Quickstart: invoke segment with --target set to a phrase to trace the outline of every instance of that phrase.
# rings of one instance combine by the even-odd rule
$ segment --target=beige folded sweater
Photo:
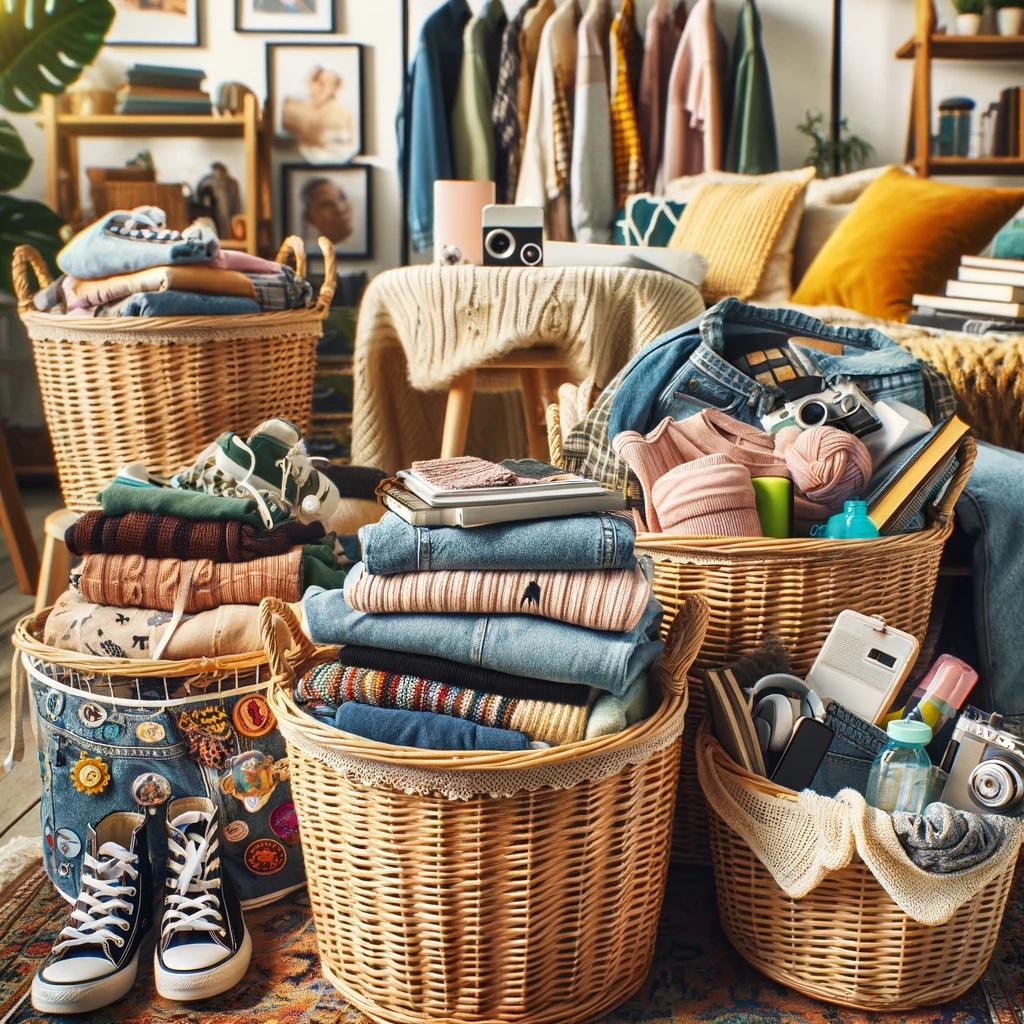
[[[256,299],[253,281],[240,272],[212,268],[204,265],[156,266],[142,271],[98,279],[81,279],[68,276],[64,282],[64,293],[69,309],[92,307],[115,301],[136,293],[181,290]]]

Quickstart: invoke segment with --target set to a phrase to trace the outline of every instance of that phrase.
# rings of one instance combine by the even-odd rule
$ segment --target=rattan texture
[[[335,289],[335,256],[333,246],[321,237],[325,276],[314,308],[229,317],[162,317],[82,318],[57,316],[34,311],[32,274],[41,288],[50,282],[46,266],[33,247],[21,246],[14,251],[13,276],[20,314],[29,334],[65,506],[79,513],[97,507],[96,495],[128,462],[143,461],[152,473],[171,474],[188,464],[222,432],[231,429],[245,436],[263,420],[280,415],[306,429],[310,421],[317,341]],[[285,241],[277,258],[304,274],[307,265],[301,240],[293,236]]]
[[[952,509],[967,480],[977,451],[972,436],[961,443],[958,470],[939,502],[929,510],[929,525],[922,531],[864,541],[683,536],[660,533],[639,533],[635,549],[652,557],[654,564],[653,588],[669,621],[681,602],[698,593],[708,601],[710,618],[705,642],[693,666],[697,672],[727,664],[758,645],[767,634],[777,635],[787,647],[795,674],[804,675],[811,666],[838,613],[848,608],[870,615],[881,615],[888,624],[925,640],[943,547],[952,531]],[[697,783],[691,745],[685,742],[676,834],[680,845],[673,858],[685,863],[706,864],[708,847],[700,809],[705,801]],[[701,682],[692,679],[686,733],[693,737],[706,709]],[[551,462],[561,466],[560,408],[555,403],[546,409]]]
[[[918,923],[902,912],[860,859],[827,876],[813,891],[798,900],[786,896],[747,844],[708,806],[708,821],[719,912],[724,932],[737,952],[768,977],[811,997],[859,1009],[891,1012],[947,1002],[963,993],[983,974],[991,956],[1014,875],[1015,859],[945,924],[929,926]],[[733,775],[733,780],[782,800],[795,800],[797,795],[735,766],[702,724],[697,740],[705,768]]]
[[[665,696],[654,716],[616,735],[543,750],[515,753],[426,751],[372,743],[322,726],[298,710],[289,695],[297,673],[336,655],[336,647],[315,647],[301,633],[290,607],[269,599],[260,607],[274,684],[270,700],[288,744],[292,792],[296,805],[323,972],[348,1002],[374,1019],[390,1024],[515,1022],[549,1024],[590,1020],[629,998],[642,984],[650,965],[667,872],[688,667],[701,643],[707,619],[706,603],[698,597],[687,603],[672,630],[659,673]],[[478,794],[456,800],[440,791],[465,788],[457,777],[467,776],[471,787],[501,785],[506,795]]]
[[[143,205],[154,206],[164,211],[166,228],[184,231],[190,221],[190,197],[187,185],[151,181],[105,180],[90,187],[96,217],[101,217],[114,210],[130,210]]]

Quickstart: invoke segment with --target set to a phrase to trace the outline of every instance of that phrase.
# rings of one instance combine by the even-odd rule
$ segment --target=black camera
[[[539,207],[491,204],[484,207],[482,213],[483,247],[483,266],[534,267],[543,265],[543,210]]]

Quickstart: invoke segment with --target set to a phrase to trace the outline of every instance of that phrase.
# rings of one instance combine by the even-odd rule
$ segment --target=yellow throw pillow
[[[884,319],[904,321],[912,310],[911,299],[914,293],[943,294],[947,279],[954,277],[961,255],[978,253],[1024,203],[1024,189],[965,187],[912,176],[894,167],[870,184],[812,262],[791,300],[800,305],[837,305]]]
[[[813,167],[797,171],[761,176],[737,176],[724,180],[707,180],[690,198],[670,241],[671,246],[696,251],[708,259],[709,269],[701,290],[708,303],[733,295],[743,300],[779,305],[789,299],[789,274],[806,189],[815,174]]]

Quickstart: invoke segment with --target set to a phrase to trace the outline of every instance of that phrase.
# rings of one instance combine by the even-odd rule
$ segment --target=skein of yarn
[[[794,439],[785,438],[782,445],[776,444],[776,451],[783,455],[797,491],[795,501],[798,518],[823,519],[842,508],[844,501],[862,493],[872,473],[872,461],[868,449],[858,437],[846,431],[827,425],[819,425],[803,431]]]

